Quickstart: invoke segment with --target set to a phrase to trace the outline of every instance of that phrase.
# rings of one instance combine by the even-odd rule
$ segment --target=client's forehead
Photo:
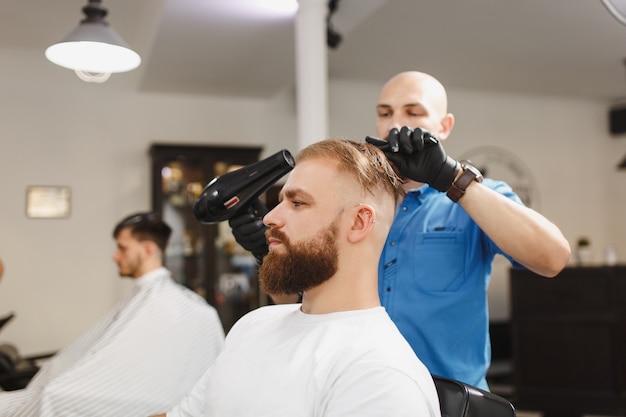
[[[298,162],[289,177],[295,177],[299,181],[305,182],[312,180],[314,183],[316,178],[329,177],[337,176],[338,174],[337,161],[315,158],[317,159],[308,159]]]
[[[343,182],[343,176],[337,168],[337,162],[319,159],[308,159],[297,163],[294,169],[290,173],[281,193],[286,194],[297,192],[301,194],[307,194],[313,197],[326,195],[331,192],[337,187]]]

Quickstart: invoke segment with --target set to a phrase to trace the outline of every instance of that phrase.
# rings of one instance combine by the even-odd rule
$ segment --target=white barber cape
[[[173,281],[167,268],[159,268],[135,280],[135,285],[131,294],[120,302],[102,319],[70,345],[62,350],[46,363],[24,390],[0,393],[0,417],[62,417],[147,416],[167,411],[184,397],[213,362],[223,347],[224,332],[216,310],[198,295]]]

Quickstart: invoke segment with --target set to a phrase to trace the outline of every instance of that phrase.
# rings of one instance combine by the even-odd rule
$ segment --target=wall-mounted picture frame
[[[58,218],[67,218],[70,216],[71,202],[71,190],[69,186],[28,186],[26,190],[26,216],[29,218],[39,218],[43,219]]]

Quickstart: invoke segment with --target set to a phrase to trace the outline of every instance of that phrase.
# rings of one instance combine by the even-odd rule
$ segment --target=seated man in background
[[[440,415],[438,398],[432,377],[380,305],[377,283],[378,260],[394,217],[396,197],[402,193],[402,183],[382,152],[371,145],[344,140],[327,140],[310,145],[299,153],[296,164],[281,192],[281,202],[263,218],[268,230],[269,254],[265,257],[259,272],[261,289],[270,295],[303,293],[302,304],[285,304],[262,307],[247,314],[234,325],[226,337],[224,349],[214,364],[179,406],[168,412],[167,416],[289,417],[300,416],[407,416],[436,417]]]
[[[223,346],[224,331],[216,311],[198,295],[174,282],[168,270],[163,267],[163,255],[172,229],[154,213],[138,213],[123,219],[112,231],[118,247],[113,258],[117,264],[120,276],[133,278],[134,286],[132,292],[78,339],[46,362],[24,390],[0,393],[0,417],[59,416],[138,416],[161,411],[178,403],[214,361]]]

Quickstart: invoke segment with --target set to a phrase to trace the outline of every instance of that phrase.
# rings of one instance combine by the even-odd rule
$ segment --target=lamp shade
[[[88,17],[81,22],[79,26],[60,42],[48,47],[45,52],[46,58],[57,65],[74,70],[96,73],[113,73],[130,71],[138,67],[141,62],[141,57],[129,47],[119,34],[112,29],[104,19],[107,12],[101,5],[99,1],[91,0],[82,10]]]

